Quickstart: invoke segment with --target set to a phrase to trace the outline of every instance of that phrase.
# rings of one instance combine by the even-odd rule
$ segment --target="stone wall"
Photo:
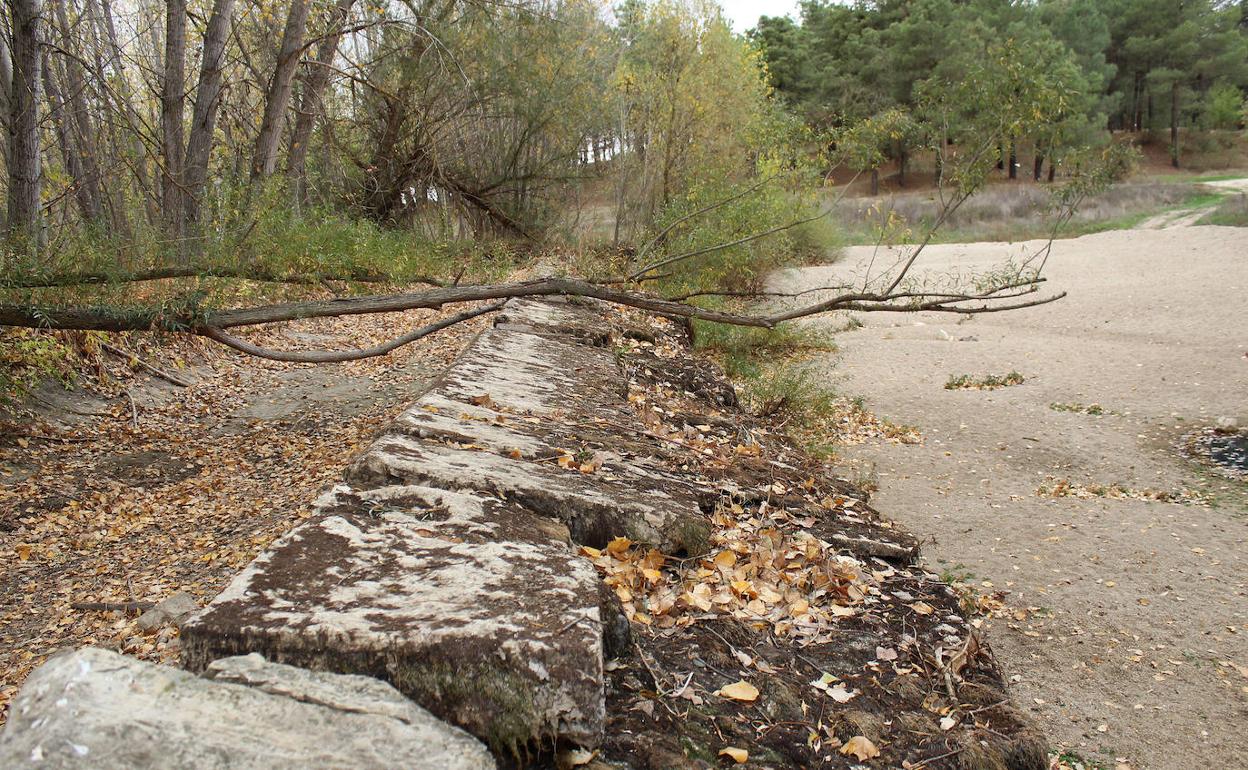
[[[628,645],[628,624],[590,562],[574,553],[573,543],[600,546],[621,535],[676,556],[704,552],[710,527],[701,507],[713,493],[624,448],[594,474],[569,471],[567,448],[592,440],[620,446],[618,426],[635,424],[623,373],[611,350],[601,308],[570,303],[514,300],[448,371],[356,460],[343,482],[320,497],[311,518],[274,543],[181,630],[185,672],[167,670],[90,649],[46,663],[17,698],[0,753],[5,767],[108,756],[129,767],[166,766],[171,755],[126,749],[135,724],[107,700],[120,691],[163,745],[175,744],[178,766],[218,766],[206,758],[237,751],[239,766],[270,761],[304,766],[318,752],[355,752],[363,722],[386,734],[394,753],[378,755],[378,766],[478,767],[483,762],[462,729],[507,758],[536,746],[598,746],[605,722],[603,661]],[[241,668],[312,682],[327,692],[360,687],[358,674],[379,680],[367,706],[349,705],[341,693],[319,703],[285,686],[280,692],[234,673]],[[437,723],[423,709],[449,724],[438,739],[450,747],[436,763],[409,764],[409,743]],[[47,700],[59,692],[70,701],[71,722],[46,718]],[[397,717],[398,692],[420,705]],[[301,738],[297,731],[318,718],[323,727]],[[227,703],[237,725],[219,721]],[[286,750],[303,742],[304,753]]]

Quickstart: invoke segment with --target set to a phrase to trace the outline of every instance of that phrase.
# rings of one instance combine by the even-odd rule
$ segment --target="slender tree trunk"
[[[297,201],[305,201],[307,197],[306,162],[308,147],[316,120],[324,112],[322,98],[332,73],[332,66],[342,35],[342,31],[355,0],[339,0],[331,13],[326,35],[318,45],[314,61],[303,81],[295,126],[292,134],[286,172],[296,186]]]
[[[870,184],[870,193],[873,197],[879,194],[879,172],[878,168],[874,167],[871,169]]]
[[[72,118],[56,79],[50,56],[45,51],[42,63],[42,77],[54,129],[66,172],[70,175],[73,197],[85,222],[97,222],[101,214],[98,200],[93,194],[93,188],[88,182],[79,145],[79,139],[71,124]]]
[[[1048,169],[1047,179],[1050,184],[1055,181],[1056,163],[1050,158]]]
[[[157,204],[159,192],[149,179],[147,149],[140,134],[143,123],[132,101],[122,52],[118,40],[113,16],[111,0],[101,0],[101,26],[109,47],[109,64],[115,75],[116,98],[120,105],[120,110],[127,124],[132,169],[139,186],[139,193],[144,203],[148,224],[155,226],[161,221],[161,213]],[[90,13],[95,0],[88,0],[87,8]]]
[[[13,36],[12,53],[13,62],[12,89],[9,99],[12,112],[9,123],[10,157],[9,167],[8,218],[9,233],[19,241],[19,245],[34,253],[38,248],[41,205],[41,175],[38,108],[40,103],[41,59],[40,48],[43,35],[42,0],[10,0]]]
[[[303,46],[303,40],[311,0],[291,0],[289,11],[273,74],[269,84],[263,117],[252,160],[251,177],[253,181],[270,177],[276,168],[279,146],[286,115]]]
[[[93,223],[103,224],[103,196],[100,185],[101,177],[96,148],[103,144],[87,104],[87,88],[85,72],[80,59],[76,57],[63,57],[62,66],[46,73],[45,82],[51,83],[59,74],[65,86],[63,102],[68,112],[64,120],[67,135],[72,141],[62,149],[77,156],[76,163],[80,170],[80,176],[75,177],[77,185],[81,188],[79,198],[84,218]],[[65,0],[57,0],[52,4],[63,47],[69,51],[81,50],[81,46],[75,44],[65,6]],[[44,64],[48,68],[52,63],[50,58]]]
[[[906,185],[906,174],[908,158],[908,153],[905,148],[901,148],[899,152],[899,169],[898,182],[899,186],[904,188]]]
[[[1008,179],[1013,180],[1017,179],[1018,162],[1017,155],[1017,147],[1016,142],[1012,140],[1009,145],[1008,156]]]
[[[1170,131],[1170,151],[1171,165],[1176,169],[1180,167],[1179,129],[1178,125],[1180,85],[1177,79],[1172,83],[1171,90]]]
[[[12,121],[13,113],[11,102],[13,83],[13,59],[9,44],[9,35],[0,29],[0,125],[4,129],[6,140],[0,143],[2,155],[7,169],[9,163],[10,143],[7,139]]]
[[[1135,74],[1132,96],[1132,122],[1133,130],[1137,132],[1141,130],[1142,112],[1141,99],[1142,73],[1137,71]]]
[[[182,212],[185,188],[184,123],[184,103],[187,7],[186,0],[166,0],[166,26],[161,101],[161,124],[163,172],[161,179],[161,195],[164,221],[170,237],[180,241],[184,233]]]
[[[204,34],[202,61],[196,92],[190,135],[186,150],[185,197],[185,221],[190,228],[196,226],[200,218],[202,198],[206,190],[208,165],[222,88],[225,49],[230,33],[234,0],[215,0]]]
[[[1035,153],[1033,165],[1033,181],[1038,182],[1040,181],[1043,173],[1044,155],[1037,149]]]

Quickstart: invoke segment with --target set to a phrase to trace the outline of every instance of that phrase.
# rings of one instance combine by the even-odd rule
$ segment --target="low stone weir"
[[[356,459],[340,483],[319,496],[310,518],[269,546],[208,605],[181,624],[184,672],[89,649],[47,662],[17,697],[0,745],[0,767],[487,767],[538,762],[654,770],[706,766],[721,748],[747,746],[770,766],[801,767],[879,756],[875,767],[976,755],[984,765],[1037,770],[1045,765],[1043,741],[1003,695],[1001,677],[949,587],[915,564],[918,542],[882,519],[790,443],[735,411],[735,395],[720,374],[688,355],[686,337],[677,325],[573,301],[513,300],[457,361]],[[814,734],[809,713],[827,714]]]

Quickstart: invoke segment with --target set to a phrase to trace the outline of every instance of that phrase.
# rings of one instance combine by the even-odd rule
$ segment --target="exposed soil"
[[[1045,288],[1070,292],[1055,304],[970,319],[926,314],[862,314],[866,327],[837,336],[842,355],[825,359],[829,379],[846,394],[861,393],[882,417],[918,426],[926,438],[922,445],[867,444],[844,449],[846,462],[876,464],[881,487],[872,504],[923,538],[930,567],[989,590],[1008,590],[1008,607],[987,625],[1017,702],[1034,714],[1057,745],[1108,767],[1168,769],[1248,767],[1243,728],[1248,722],[1248,488],[1180,455],[1181,437],[1232,419],[1248,423],[1248,347],[1244,319],[1248,286],[1248,230],[1190,226],[1180,230],[1110,232],[1056,243]],[[1034,243],[937,245],[919,262],[936,271],[986,268],[1005,255],[1039,247]],[[843,265],[805,269],[780,278],[787,288],[822,286],[860,271],[871,249],[850,249]],[[992,391],[945,389],[950,376],[1004,375],[1014,369],[1026,376],[1023,384]]]
[[[100,363],[114,370],[106,382],[68,392],[59,386],[41,388],[26,410],[0,427],[0,554],[6,567],[0,577],[0,716],[28,672],[58,648],[92,644],[167,663],[177,658],[177,631],[171,624],[146,634],[125,613],[73,608],[81,602],[156,602],[181,590],[207,601],[263,548],[305,516],[318,489],[340,478],[343,468],[383,425],[451,361],[485,320],[454,328],[383,358],[345,364],[312,366],[263,361],[190,342],[154,347],[146,334],[116,341],[128,347],[147,346],[143,357],[171,371],[177,358],[195,362],[178,375],[197,381],[186,389],[128,370],[115,358]],[[402,318],[347,318],[302,322],[255,336],[256,343],[279,347],[363,347],[392,334],[392,323],[422,325],[434,314],[418,310]]]

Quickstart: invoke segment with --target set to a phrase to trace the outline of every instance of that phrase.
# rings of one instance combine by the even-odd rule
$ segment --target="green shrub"
[[[46,379],[57,379],[67,386],[72,382],[73,371],[69,364],[74,352],[59,338],[49,333],[26,329],[7,329],[0,329],[0,411],[11,412],[19,400],[30,392],[35,385]]]

